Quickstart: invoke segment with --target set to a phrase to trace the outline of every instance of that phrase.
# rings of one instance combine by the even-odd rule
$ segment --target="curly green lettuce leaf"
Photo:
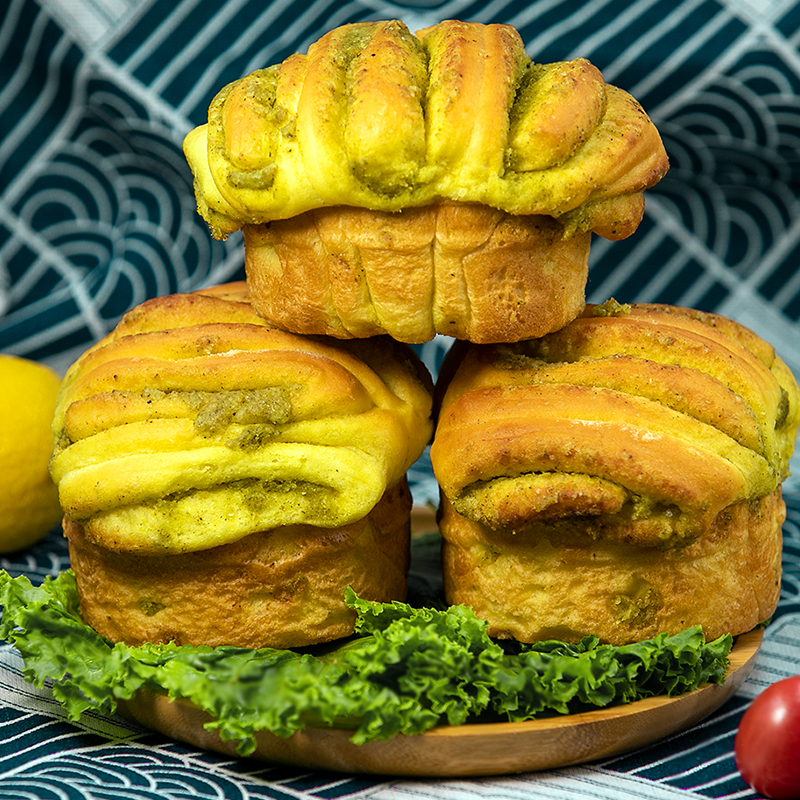
[[[48,678],[52,679],[54,696],[66,709],[70,719],[77,720],[85,710],[96,709],[104,713],[111,713],[116,709],[116,699],[132,697],[140,686],[132,680],[125,650],[116,651],[99,635],[83,623],[79,613],[77,589],[73,573],[66,571],[54,580],[47,577],[40,586],[33,586],[25,575],[12,579],[0,570],[0,606],[4,610],[0,622],[0,638],[10,641],[22,655],[25,664],[24,677],[40,688]]]
[[[732,641],[730,634],[706,644],[700,626],[695,626],[672,636],[661,634],[652,639],[621,646],[601,644],[596,637],[588,636],[575,645],[553,641],[509,645],[508,692],[495,698],[494,710],[509,720],[525,720],[553,712],[564,714],[624,703],[660,695],[675,696],[692,690],[705,683],[724,683]]]
[[[127,700],[143,689],[169,697],[187,699],[214,718],[206,725],[224,740],[236,741],[242,756],[253,752],[260,729],[283,737],[310,726],[347,728],[356,744],[403,734],[419,734],[437,725],[492,720],[526,720],[549,714],[565,714],[661,694],[676,695],[708,682],[723,683],[732,642],[730,635],[707,644],[699,628],[622,647],[605,646],[589,636],[577,645],[546,641],[531,645],[495,642],[487,635],[487,625],[466,607],[416,608],[404,603],[377,603],[361,599],[348,589],[345,600],[357,612],[356,633],[352,638],[333,646],[301,652],[270,649],[215,648],[154,644],[137,647],[107,641],[81,621],[75,577],[68,571],[35,587],[24,576],[13,578],[0,571],[0,635],[14,644],[24,659],[24,677],[40,687],[50,678],[54,694],[73,721],[89,708],[112,714],[119,700]]]

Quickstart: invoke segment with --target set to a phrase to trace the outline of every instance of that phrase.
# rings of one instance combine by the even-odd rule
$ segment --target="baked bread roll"
[[[507,341],[543,335],[575,317],[583,306],[590,232],[615,240],[632,234],[643,216],[643,191],[664,176],[668,162],[660,137],[640,105],[627,92],[606,84],[598,70],[584,59],[542,65],[532,63],[516,30],[509,26],[450,21],[411,34],[401,22],[356,23],[335,29],[310,46],[307,55],[297,54],[224,87],[211,103],[207,123],[188,133],[183,147],[194,175],[198,209],[219,239],[242,227],[253,307],[274,324],[299,333],[321,333],[344,338],[387,333],[403,341],[423,342],[440,333],[476,341]]]
[[[195,635],[216,614],[219,634],[227,643],[253,647],[252,635],[284,626],[326,638],[342,628],[344,589],[358,569],[372,574],[355,582],[378,600],[403,597],[408,544],[410,503],[404,475],[430,439],[431,381],[413,351],[387,338],[345,342],[298,336],[269,328],[245,300],[243,284],[203,293],[156,297],[127,313],[113,332],[79,358],[64,378],[53,424],[55,445],[50,468],[65,516],[85,611],[103,634],[111,636],[125,614],[132,639],[154,641],[178,631],[182,642],[207,643]],[[185,619],[183,630],[172,619],[182,613],[194,618],[199,604],[208,620]],[[339,609],[329,629],[318,620],[328,606]],[[258,605],[261,615],[240,638],[244,619]],[[263,566],[238,560],[243,553],[257,552]],[[192,603],[173,610],[174,591]],[[196,587],[184,577],[196,571]],[[306,571],[293,576],[289,564]],[[276,583],[260,583],[272,573]],[[117,601],[119,613],[107,611]],[[180,573],[180,588],[171,588]]]
[[[746,328],[721,316],[657,304],[623,306],[611,302],[588,309],[562,330],[535,341],[493,346],[456,344],[441,375],[441,409],[430,458],[442,492],[441,524],[447,601],[468,604],[489,621],[493,635],[528,641],[554,637],[573,641],[588,633],[618,645],[701,623],[707,637],[745,632],[771,616],[780,590],[781,526],[786,513],[779,489],[788,472],[800,418],[800,398],[794,377],[772,347]]]

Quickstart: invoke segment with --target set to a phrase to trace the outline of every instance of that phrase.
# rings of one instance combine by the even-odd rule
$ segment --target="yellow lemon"
[[[57,492],[48,472],[48,464],[52,450],[51,428],[60,381],[59,376],[48,367],[30,360],[0,353],[0,553],[10,553],[28,546],[39,540],[57,523],[61,516]]]

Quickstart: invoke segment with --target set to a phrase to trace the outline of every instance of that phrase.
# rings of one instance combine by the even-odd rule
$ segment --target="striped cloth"
[[[607,81],[627,89],[643,104],[661,132],[671,160],[670,174],[648,194],[645,217],[637,234],[622,242],[594,241],[587,299],[673,303],[719,312],[754,328],[800,375],[800,217],[797,200],[800,169],[800,6],[792,0],[490,0],[421,0],[417,3],[370,0],[295,2],[245,0],[5,0],[0,5],[0,351],[42,360],[62,370],[87,346],[114,326],[123,311],[153,295],[185,291],[243,276],[241,239],[215,242],[196,213],[189,171],[180,147],[186,131],[203,122],[210,98],[226,83],[301,50],[331,27],[357,20],[399,18],[414,30],[448,17],[516,25],[533,59],[543,62],[586,56],[602,70]],[[734,699],[698,727],[639,752],[595,764],[534,775],[462,781],[391,781],[267,766],[194,750],[119,721],[88,716],[80,726],[68,724],[47,690],[34,690],[21,679],[19,657],[9,646],[0,647],[0,798],[343,798],[581,798],[756,798],[736,774],[731,748],[738,720],[750,699],[772,681],[800,670],[800,483],[788,482],[783,590],[778,617],[768,630],[756,670]],[[0,567],[39,579],[68,565],[63,540],[55,533],[28,552]],[[436,499],[427,455],[410,472],[417,502]],[[419,349],[435,373],[448,342],[438,338]]]

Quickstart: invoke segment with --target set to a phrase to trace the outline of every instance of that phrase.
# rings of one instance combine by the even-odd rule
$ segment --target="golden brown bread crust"
[[[50,467],[66,517],[84,527],[88,538],[111,550],[146,553],[184,552],[215,547],[279,525],[300,524],[337,528],[362,519],[422,452],[430,436],[431,379],[410,349],[387,338],[342,342],[322,338],[300,337],[267,327],[242,296],[242,286],[221,288],[209,294],[175,295],[150,300],[125,315],[113,333],[83,354],[65,376],[53,424],[55,447]]]
[[[135,645],[151,642],[220,646],[291,648],[327,641],[352,634],[355,614],[344,602],[345,587],[350,586],[362,597],[382,601],[401,600],[405,598],[410,536],[409,523],[411,497],[404,479],[393,485],[365,518],[333,530],[304,525],[292,525],[254,533],[236,542],[197,552],[167,555],[118,553],[93,543],[78,524],[65,520],[64,529],[69,542],[70,562],[77,576],[82,619],[109,640]]]
[[[426,342],[438,333],[476,342],[507,342],[542,336],[567,324],[583,310],[590,241],[589,232],[565,238],[562,225],[548,216],[512,216],[486,206],[442,203],[393,214],[346,207],[318,209],[290,219],[244,228],[245,258],[252,307],[273,325],[299,333],[325,334],[341,338],[374,336],[385,333],[403,342]]]
[[[447,601],[471,606],[479,617],[489,621],[489,635],[529,642],[550,639],[578,642],[584,635],[597,635],[604,643],[623,644],[649,638],[665,631],[675,634],[692,625],[701,625],[708,640],[727,633],[745,633],[772,616],[780,594],[782,525],[786,512],[779,488],[766,497],[735,503],[723,511],[697,540],[685,548],[659,548],[601,538],[572,531],[561,534],[556,526],[544,524],[516,533],[506,530],[492,530],[455,513],[445,498],[442,503],[443,563]]]
[[[711,587],[693,582],[695,557],[728,571],[724,579],[729,602],[737,607],[754,593],[757,608],[769,608],[772,576],[756,592],[746,574],[757,569],[756,554],[780,550],[780,529],[769,526],[781,517],[778,489],[786,477],[800,421],[800,393],[795,379],[771,346],[741,325],[719,316],[675,307],[639,304],[623,307],[613,303],[591,307],[565,328],[538,340],[504,345],[455,344],[440,374],[439,418],[430,458],[444,498],[443,536],[451,553],[446,560],[451,603],[477,597],[481,558],[491,562],[496,550],[505,554],[507,615],[534,585],[552,586],[562,561],[571,569],[603,556],[609,571],[615,559],[620,575],[640,575],[648,557],[656,566],[642,585],[657,585],[666,609],[679,577],[698,606],[704,606]],[[753,555],[745,572],[733,566],[745,533]],[[551,624],[539,611],[538,621],[519,622],[520,636]],[[607,601],[620,592],[618,581],[612,594],[596,600],[577,594],[575,609]],[[499,615],[503,600],[498,567],[492,613]],[[598,582],[585,591],[596,596],[608,576],[596,571]],[[608,615],[601,629],[604,639],[613,635]],[[654,577],[662,567],[667,572],[661,582]],[[749,534],[736,528],[747,523]]]
[[[210,104],[208,122],[188,134],[183,147],[194,175],[199,210],[220,239],[239,227],[294,216],[318,207],[347,205],[388,212],[444,201],[480,203],[517,215],[544,214],[562,219],[569,230],[619,238],[634,232],[642,214],[641,192],[658,181],[667,170],[667,158],[658,133],[640,105],[627,93],[605,83],[598,70],[584,59],[545,65],[532,63],[513,27],[448,20],[412,35],[400,21],[358,23],[335,28],[309,47],[307,55],[294,54],[281,63],[255,72],[225,87]]]

